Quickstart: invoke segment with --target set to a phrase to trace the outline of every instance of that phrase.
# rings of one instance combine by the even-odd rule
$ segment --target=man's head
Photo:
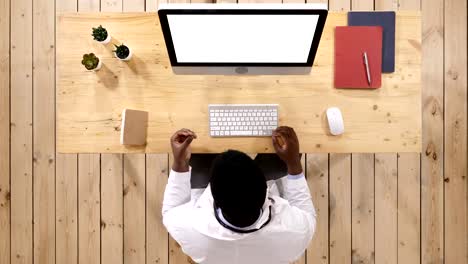
[[[230,150],[219,155],[214,161],[211,170],[211,177],[210,182],[212,194],[217,207],[221,208],[224,217],[232,224],[239,227],[245,227],[254,223],[258,218],[266,196],[267,187],[265,177],[261,170],[249,156],[239,151]]]

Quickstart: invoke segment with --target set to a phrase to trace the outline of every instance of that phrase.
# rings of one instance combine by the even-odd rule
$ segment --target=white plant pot
[[[96,41],[98,42],[104,45],[105,45],[109,43],[110,43],[111,39],[111,37],[109,33],[108,32],[107,37],[105,40],[101,41]]]
[[[119,58],[115,52],[114,51],[114,56],[118,59],[122,61],[129,61],[132,57],[132,51],[133,50],[129,49],[129,55],[124,59]]]
[[[95,71],[93,72],[100,70],[102,66],[102,61],[99,57],[99,61],[97,67],[91,70],[88,71]]]

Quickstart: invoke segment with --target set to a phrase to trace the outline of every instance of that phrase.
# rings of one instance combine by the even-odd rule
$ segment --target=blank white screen
[[[174,15],[167,15],[177,61],[181,63],[197,62],[202,63],[234,63],[238,62],[249,63],[306,63],[318,21],[319,15],[189,15]]]

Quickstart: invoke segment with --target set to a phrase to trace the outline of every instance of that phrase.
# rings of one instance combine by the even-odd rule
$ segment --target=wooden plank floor
[[[55,12],[115,12],[138,11],[155,12],[159,0],[1,0],[0,5],[0,264],[86,263],[159,263],[186,263],[190,261],[168,235],[161,223],[161,201],[169,170],[169,154],[55,154]],[[460,0],[310,0],[329,4],[329,10],[422,10],[423,22],[422,34],[423,68],[423,147],[421,155],[409,153],[341,154],[308,154],[303,157],[307,178],[319,217],[316,235],[305,254],[295,263],[410,263],[468,264],[467,100],[467,1]],[[281,0],[238,0],[242,2],[281,2]],[[236,3],[236,0],[219,0],[224,3]],[[212,2],[208,0],[192,0],[192,2]],[[298,0],[284,0],[282,2],[303,2]]]

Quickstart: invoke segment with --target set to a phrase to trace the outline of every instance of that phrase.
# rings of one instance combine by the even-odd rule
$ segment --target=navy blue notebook
[[[389,73],[395,71],[395,12],[348,12],[348,26],[379,26],[383,27],[382,54],[382,72]]]

